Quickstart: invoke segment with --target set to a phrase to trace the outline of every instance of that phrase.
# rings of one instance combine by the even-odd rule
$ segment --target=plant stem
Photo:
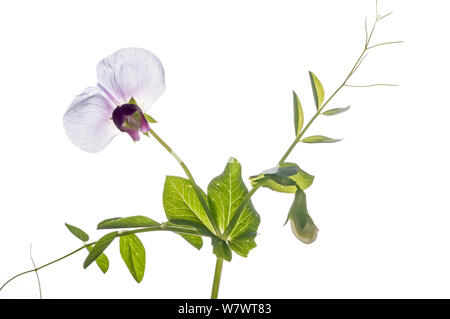
[[[344,80],[325,102],[321,106],[295,139],[284,154],[279,161],[279,163],[284,162],[293,150],[308,129],[316,119],[320,115],[322,111],[334,97],[343,87],[348,86],[347,83],[351,76],[352,76],[363,60],[368,49],[370,49],[369,44],[374,32],[376,24],[381,19],[377,17],[371,30],[369,35],[367,32],[367,25],[365,25],[366,29],[366,38],[363,51],[359,56],[352,68]],[[224,237],[228,236],[237,221],[242,213],[247,203],[251,198],[253,194],[257,191],[260,186],[258,185],[252,188],[244,199],[241,204],[238,208],[229,226],[224,233]]]
[[[189,169],[177,154],[173,151],[171,147],[150,128],[149,132],[177,161],[184,171],[192,184],[199,199],[206,212],[208,217],[216,232],[216,235],[221,236],[221,235],[217,227],[213,222],[213,218],[211,212],[196,183]],[[181,234],[200,235],[198,236],[204,235],[193,229],[185,228],[178,226],[173,226],[165,224],[160,224],[162,225],[131,230],[127,230],[119,232],[118,237],[136,233],[155,231],[171,231]],[[95,244],[97,242],[91,242],[93,243],[86,244],[81,247],[62,257],[57,259],[37,268],[20,273],[11,278],[0,287],[0,291],[11,281],[16,278],[31,272],[35,272],[52,264],[62,260],[76,253],[84,248]],[[220,273],[219,275],[219,283],[220,281]]]
[[[201,192],[199,187],[196,183],[193,176],[190,171],[186,165],[167,143],[165,143],[163,139],[158,135],[156,133],[154,130],[150,129],[149,132],[178,162],[186,174],[188,178],[193,186],[202,206],[204,208],[208,218],[215,231],[216,235],[220,236],[221,234],[215,222],[212,214]]]
[[[366,38],[363,51],[360,55],[342,83],[338,87],[324,103],[319,107],[317,111],[314,115],[309,121],[292,143],[288,149],[284,154],[279,161],[279,163],[284,162],[298,143],[308,129],[316,119],[320,115],[322,111],[334,97],[343,87],[347,86],[347,83],[351,76],[352,76],[363,60],[368,49],[370,49],[369,44],[371,39],[377,23],[380,19],[377,15],[374,24],[369,34],[367,34],[367,25],[365,25],[366,29]],[[243,212],[248,202],[256,191],[259,189],[260,185],[256,185],[248,192],[246,196],[241,203],[229,224],[223,235],[225,240],[232,230],[234,226],[237,222],[240,216]],[[215,275],[213,286],[213,293],[211,298],[214,298],[214,289],[216,284],[216,277]],[[222,263],[219,267],[217,263],[216,266],[216,273],[221,271]],[[220,281],[220,272],[219,277],[217,285],[217,291]],[[219,259],[217,262],[219,263]],[[217,268],[220,267],[219,270]],[[216,293],[215,297],[217,297]]]
[[[247,194],[236,211],[225,232],[222,235],[213,221],[213,216],[200,190],[188,168],[178,155],[150,128],[149,132],[178,162],[186,174],[192,184],[197,195],[206,213],[209,220],[213,226],[217,236],[226,238],[230,233],[248,203],[255,192],[259,189],[260,185],[254,186]],[[362,86],[357,86],[347,85],[347,82],[358,68],[365,56],[367,50],[380,46],[390,44],[400,43],[403,41],[396,41],[381,43],[370,47],[369,44],[378,21],[388,16],[389,14],[379,17],[377,11],[375,22],[369,34],[367,32],[367,23],[365,24],[366,38],[364,49],[349,73],[343,82],[321,106],[296,138],[282,157],[279,162],[280,163],[285,161],[310,126],[321,113],[324,108],[341,89],[346,86],[353,87],[366,87],[374,85]],[[118,237],[136,233],[165,230],[183,234],[203,235],[193,229],[189,229],[178,226],[171,226],[164,224],[160,224],[162,225],[138,229],[122,231],[118,233]],[[74,254],[83,249],[96,244],[96,242],[85,244],[81,247],[67,254],[44,265],[18,274],[14,276],[7,281],[0,287],[0,291],[10,282],[16,278],[31,272],[35,272],[48,266],[64,259]],[[211,299],[217,299],[223,265],[223,259],[217,257],[211,296]]]
[[[138,229],[131,230],[127,230],[119,232],[118,237],[125,236],[131,234],[147,232],[154,231],[171,231],[179,234],[202,235],[194,229],[186,228],[179,226],[172,226],[164,224],[159,225],[161,226],[155,226]],[[81,247],[65,255],[46,264],[36,268],[36,267],[32,269],[18,274],[14,276],[7,281],[0,287],[0,291],[10,282],[16,278],[31,272],[36,272],[39,270],[51,265],[68,257],[88,247],[96,244],[97,241],[85,244]]]
[[[192,184],[197,195],[205,211],[210,222],[213,226],[215,231],[215,235],[221,238],[223,236],[218,228],[215,224],[212,214],[198,186],[195,181],[193,176],[186,165],[181,159],[173,150],[154,130],[150,129],[149,132],[178,162],[186,174],[188,178]],[[217,299],[220,282],[221,275],[223,264],[223,258],[217,258],[214,278],[212,290],[211,299]],[[245,207],[245,206],[244,204],[241,209],[241,214]],[[236,223],[239,217],[238,215],[234,223]],[[229,227],[225,230],[230,232]],[[247,197],[250,198],[251,194]],[[237,213],[233,216],[236,217]]]
[[[216,299],[218,298],[218,294],[220,283],[221,276],[223,264],[223,259],[218,257],[216,261],[214,277],[211,295],[211,299]]]
[[[93,243],[92,243],[84,245],[81,247],[62,257],[48,263],[44,265],[34,269],[26,271],[16,275],[11,278],[0,287],[0,291],[10,282],[14,279],[25,274],[35,271],[37,271],[52,264],[64,259],[87,247],[92,245],[96,243],[95,242]]]
[[[300,140],[311,125],[315,120],[321,113],[322,111],[337,93],[344,87],[358,65],[363,58],[367,50],[367,46],[368,42],[367,41],[363,51],[359,57],[349,73],[343,82],[324,103],[317,111],[293,142],[291,145],[279,161],[280,164],[285,161]],[[369,42],[373,32],[373,28],[368,40]]]

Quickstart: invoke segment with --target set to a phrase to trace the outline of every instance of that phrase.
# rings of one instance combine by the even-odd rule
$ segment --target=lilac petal
[[[127,128],[122,128],[122,131],[128,133],[133,140],[135,142],[140,140],[140,137],[139,130]]]
[[[134,114],[135,112],[140,110],[138,106],[134,104],[133,104],[128,103],[121,106],[122,112],[123,112],[125,116],[130,116]]]
[[[124,48],[116,52],[99,62],[97,66],[98,83],[121,104],[125,104],[129,102],[131,98],[134,98],[141,109],[147,110],[151,105],[165,90],[165,79],[164,70],[160,61],[154,54],[147,50],[138,48]]]
[[[146,133],[150,131],[150,127],[148,122],[146,118],[145,117],[143,112],[140,112],[140,130],[142,133]]]
[[[120,133],[111,119],[114,108],[111,102],[102,92],[98,87],[90,87],[85,89],[82,93],[75,98],[64,115],[63,120],[64,128],[68,137],[75,145],[88,152],[98,152],[105,148],[110,143],[111,139]]]
[[[112,114],[112,118],[114,123],[119,130],[121,130],[120,129],[125,121],[125,116],[123,112],[121,107],[120,106],[115,108]]]

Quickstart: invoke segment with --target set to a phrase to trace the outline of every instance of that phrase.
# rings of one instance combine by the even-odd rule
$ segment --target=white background
[[[165,175],[184,175],[176,161],[151,138],[134,144],[126,134],[115,138],[105,150],[95,155],[83,152],[69,142],[62,127],[62,116],[75,95],[96,82],[96,63],[119,48],[132,46],[150,49],[161,59],[166,71],[167,90],[149,111],[159,122],[154,128],[186,162],[203,189],[211,178],[221,173],[230,155],[242,162],[244,179],[276,164],[294,138],[291,89],[297,90],[308,118],[315,112],[307,70],[317,73],[328,95],[341,83],[361,51],[364,39],[364,17],[374,20],[375,0],[311,1],[5,1],[0,4],[1,48],[0,52],[1,130],[0,184],[1,218],[0,241],[0,283],[21,271],[30,269],[29,246],[32,241],[34,261],[40,266],[79,247],[81,243],[66,230],[65,222],[81,227],[95,240],[104,233],[96,230],[97,223],[105,218],[143,214],[163,222],[162,191]],[[377,28],[373,43],[405,39],[405,44],[373,48],[350,84],[366,84],[382,82],[399,83],[401,87],[345,88],[329,107],[353,106],[348,113],[315,121],[309,133],[345,139],[337,144],[299,145],[287,160],[296,162],[317,179],[307,193],[309,211],[320,230],[317,242],[306,246],[294,238],[288,226],[282,227],[293,196],[260,189],[252,199],[262,219],[256,247],[247,258],[236,257],[224,264],[220,298],[450,298],[450,237],[448,127],[450,112],[447,98],[450,49],[448,45],[448,5],[446,1],[383,1],[379,3],[380,13],[395,12]],[[110,259],[110,270],[104,276],[95,265],[83,270],[84,251],[40,271],[44,298],[209,298],[215,261],[208,239],[199,252],[171,233],[150,233],[140,236],[147,249],[147,270],[142,284],[136,284],[120,258],[117,240],[106,252]],[[0,292],[0,298],[38,298],[36,276],[32,273],[16,279]]]

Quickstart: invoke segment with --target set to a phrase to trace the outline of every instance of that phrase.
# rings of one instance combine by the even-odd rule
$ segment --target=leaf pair
[[[113,242],[115,238],[120,236],[120,250],[122,258],[130,272],[138,283],[143,279],[145,268],[145,249],[138,237],[132,234],[121,236],[118,230],[107,234],[102,237],[93,245],[86,246],[89,253],[82,266],[86,268],[95,261],[104,274],[109,269],[109,261],[104,252],[109,245]],[[125,228],[131,228],[159,226],[160,224],[144,216],[135,216],[124,218],[113,218],[102,221],[98,226],[98,229]],[[66,226],[72,234],[84,242],[89,241],[89,236],[79,228],[68,224]]]
[[[134,234],[127,234],[129,235],[120,236],[120,253],[122,258],[133,277],[138,283],[142,281],[144,275],[146,258],[144,246],[138,237]],[[91,246],[88,247],[89,253],[83,264],[83,268],[86,268],[95,261],[102,268],[100,265],[107,261],[106,257],[103,253],[108,246],[113,242],[116,237],[119,237],[119,232],[115,231],[107,234],[100,238],[93,247]]]
[[[304,115],[302,106],[299,98],[295,91],[293,91],[293,95],[294,117],[294,122],[295,134],[298,138],[302,130],[304,122]],[[323,87],[321,83],[313,72],[309,72],[313,94],[317,111],[322,104],[324,100],[324,95],[325,95]]]
[[[133,233],[122,235],[117,232],[113,232],[106,235],[99,240],[94,248],[96,251],[92,252],[92,256],[87,258],[85,262],[85,268],[88,266],[92,259],[96,258],[99,252],[104,250],[111,243],[114,238],[113,235],[120,236],[120,253],[122,258],[133,277],[138,283],[142,281],[145,272],[146,258],[145,248],[139,238]],[[170,227],[172,224],[167,222],[163,225],[145,216],[130,216],[132,217],[118,218],[113,218],[105,220],[99,223],[97,229],[138,228],[149,228],[162,229]],[[182,237],[197,249],[201,248],[203,244],[202,238],[199,236],[187,234],[178,234]]]
[[[294,124],[295,134],[298,139],[302,133],[303,126],[304,122],[304,115],[302,106],[299,98],[297,94],[293,91]],[[323,86],[317,77],[313,72],[309,72],[310,79],[315,103],[317,111],[321,108],[324,102],[325,92]],[[334,139],[321,135],[315,135],[313,136],[307,137],[301,140],[301,142],[308,143],[329,143],[341,141],[338,139]],[[335,115],[347,111],[350,107],[344,108],[337,108],[326,111],[320,114],[330,116]]]
[[[88,234],[84,232],[84,231],[77,227],[66,223],[67,224],[65,224],[69,231],[76,237],[85,243],[89,240],[89,238]],[[99,254],[98,254],[95,260],[97,265],[103,273],[107,272],[109,268],[109,261],[106,255],[101,253]],[[90,245],[86,247],[89,252],[89,253],[88,257],[90,255],[92,250],[92,246]]]
[[[129,235],[120,236],[120,253],[122,258],[133,277],[138,283],[142,281],[144,275],[146,258],[145,249],[139,238],[134,234],[127,234]],[[99,264],[105,255],[103,253],[106,248],[113,242],[116,237],[119,237],[119,231],[115,231],[107,234],[100,238],[96,243],[94,247],[89,247],[90,252],[82,265],[86,269],[91,263],[95,261]]]
[[[306,205],[306,196],[304,192],[314,181],[314,177],[304,171],[295,163],[281,163],[276,167],[265,171],[259,175],[250,177],[251,182],[253,186],[262,186],[278,192],[295,193],[294,201],[289,211],[286,223],[290,220],[292,230],[295,236],[304,243],[311,243],[316,239],[318,230],[308,212]]]
[[[168,219],[172,224],[192,226],[201,233],[212,238],[213,252],[219,257],[229,261],[232,257],[231,250],[242,256],[246,257],[251,249],[257,246],[254,240],[260,220],[259,216],[249,200],[239,215],[235,215],[248,192],[241,176],[241,164],[232,157],[227,164],[222,174],[213,179],[207,187],[208,195],[202,189],[198,190],[208,206],[212,214],[212,219],[209,218],[196,193],[194,187],[188,179],[174,176],[167,176],[164,187],[163,198],[163,205]]]

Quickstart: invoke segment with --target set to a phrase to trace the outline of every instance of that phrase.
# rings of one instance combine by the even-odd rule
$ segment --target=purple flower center
[[[127,103],[117,107],[113,112],[112,115],[113,122],[120,131],[128,133],[134,141],[138,141],[140,138],[139,132],[146,133],[150,130],[149,124],[145,117],[143,111],[136,105],[131,103]]]

